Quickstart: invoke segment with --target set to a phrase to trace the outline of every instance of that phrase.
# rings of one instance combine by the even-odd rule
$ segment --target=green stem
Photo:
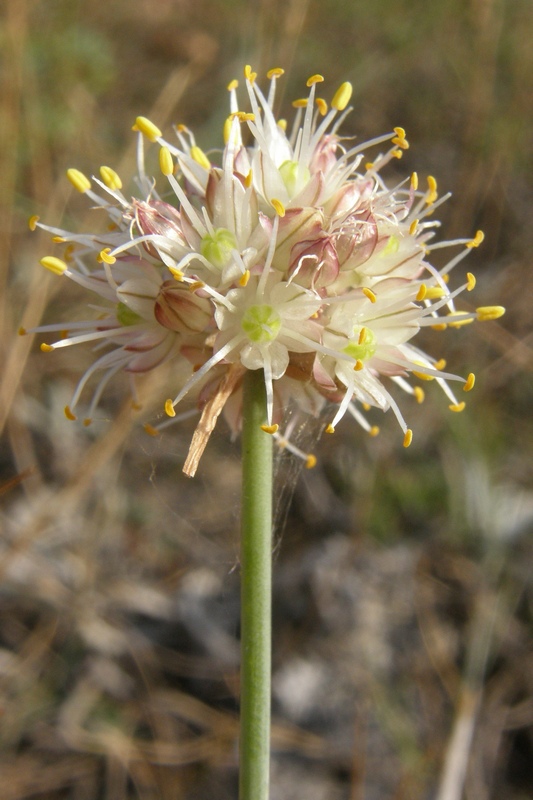
[[[264,432],[260,427],[267,422],[265,384],[262,370],[248,370],[244,378],[243,401],[242,465],[241,612],[241,690],[240,767],[239,800],[268,800],[269,790],[271,672],[271,582],[272,560],[272,462],[273,440],[271,435]]]

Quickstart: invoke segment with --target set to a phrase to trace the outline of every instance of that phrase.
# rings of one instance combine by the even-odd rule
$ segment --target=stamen
[[[359,359],[357,359],[355,364],[353,368],[355,372],[356,371],[359,371],[363,369],[365,367],[364,366],[363,362]]]
[[[425,197],[425,202],[427,205],[431,205],[437,200],[438,196],[437,187],[437,183],[434,177],[430,175],[427,178],[428,187],[428,191]]]
[[[162,136],[161,130],[147,118],[142,116],[138,116],[132,129],[141,133],[151,142],[157,142]]]
[[[113,191],[122,190],[122,182],[120,178],[116,172],[111,168],[107,166],[100,166],[100,175],[104,183],[107,187]]]
[[[54,346],[46,344],[47,343],[41,343],[40,348],[41,351],[45,353],[50,352],[51,352],[55,349]]]
[[[270,80],[275,79],[282,76],[284,74],[285,70],[281,68],[271,68],[267,73],[267,78]]]
[[[450,411],[459,413],[463,411],[466,406],[466,404],[463,400],[462,402],[454,404],[449,404],[449,409]]]
[[[425,284],[421,284],[419,288],[418,292],[415,298],[415,300],[419,302],[423,301],[426,297],[427,293],[428,290],[426,285]]]
[[[416,386],[414,387],[413,388],[413,393],[418,404],[420,404],[424,402],[425,397],[425,393],[422,387]]]
[[[391,140],[393,144],[397,145],[400,149],[405,150],[409,149],[409,144],[405,137],[406,135],[405,130],[400,127],[396,127],[393,129],[396,135],[392,140]]]
[[[250,65],[246,65],[244,68],[244,75],[246,79],[247,80],[253,85],[257,76],[257,73],[252,71],[252,69]]]
[[[238,282],[240,286],[244,287],[248,284],[250,277],[250,272],[247,268],[241,277]]]
[[[307,107],[308,103],[308,98],[300,98],[293,101],[292,101],[291,105],[295,108],[303,108]]]
[[[413,172],[411,175],[410,188],[414,191],[418,190],[418,176],[417,172]]]
[[[230,92],[236,90],[238,87],[239,83],[237,79],[233,79],[227,86],[227,90]]]
[[[284,217],[286,212],[285,207],[282,202],[276,199],[271,199],[271,204],[275,210],[279,217]]]
[[[470,372],[463,387],[463,391],[467,392],[471,391],[474,387],[475,383],[475,374]]]
[[[190,155],[193,160],[206,170],[210,170],[211,166],[211,163],[204,152],[196,145],[190,148]]]
[[[412,441],[413,435],[413,434],[412,430],[408,428],[405,433],[403,441],[403,445],[405,448],[409,447]]]
[[[81,193],[85,193],[87,191],[91,189],[91,183],[87,177],[80,171],[73,168],[68,169],[66,174],[68,179],[75,189]]]
[[[112,264],[116,263],[116,258],[110,254],[111,248],[108,247],[101,250],[97,258],[98,262],[103,262],[107,264]]]
[[[316,456],[312,454],[308,454],[306,459],[305,466],[306,469],[311,469],[315,467],[317,462]]]
[[[476,233],[474,238],[469,242],[466,245],[467,248],[477,248],[484,240],[485,236],[482,230],[478,230]]]
[[[476,313],[478,321],[485,321],[494,320],[499,318],[505,314],[505,308],[501,306],[486,306],[484,307],[480,307],[476,309]]]
[[[153,437],[156,437],[160,435],[160,432],[154,427],[148,423],[146,423],[142,426],[147,434]]]
[[[475,287],[476,283],[476,279],[474,275],[471,272],[467,273],[467,283],[466,287],[467,291],[472,291]]]
[[[67,264],[59,258],[52,256],[48,256],[40,259],[40,264],[47,269],[53,273],[57,275],[62,275],[68,268]]]
[[[275,424],[269,425],[265,424],[260,426],[262,430],[266,433],[273,435],[273,434],[277,433],[278,429],[279,429],[279,425]]]
[[[370,301],[370,302],[374,303],[378,300],[376,294],[369,288],[365,287],[361,289],[363,293]]]
[[[162,174],[166,176],[173,175],[174,171],[174,163],[169,148],[165,146],[162,146],[159,152],[159,163]]]
[[[38,215],[34,215],[29,218],[28,222],[28,226],[31,231],[35,231],[39,220],[40,219]]]
[[[173,399],[167,399],[165,402],[164,409],[165,407],[165,413],[170,417],[174,417],[176,414],[172,400]]]
[[[64,414],[67,419],[71,421],[73,421],[77,420],[77,416],[73,413],[68,405],[64,407]]]
[[[315,101],[316,105],[321,116],[326,116],[328,110],[328,106],[326,101],[322,98],[316,98]]]
[[[343,111],[348,104],[351,98],[353,90],[351,83],[345,81],[337,90],[331,102],[332,109],[339,111]]]
[[[409,233],[411,236],[415,236],[418,227],[419,221],[419,219],[414,219],[410,225],[409,229]]]
[[[323,76],[319,74],[315,74],[308,79],[306,83],[307,87],[309,88],[317,83],[325,81]]]

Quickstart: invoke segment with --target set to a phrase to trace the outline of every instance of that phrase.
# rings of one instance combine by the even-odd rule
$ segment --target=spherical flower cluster
[[[186,126],[176,126],[177,144],[168,142],[152,121],[137,117],[137,197],[127,198],[117,172],[104,166],[93,183],[76,169],[67,171],[72,185],[108,213],[112,225],[103,234],[74,234],[30,220],[30,226],[44,228],[66,249],[61,258],[49,255],[40,261],[45,267],[82,285],[105,302],[94,319],[35,328],[34,332],[62,332],[57,343],[40,345],[44,352],[91,341],[100,354],[81,379],[65,412],[71,420],[93,373],[101,373],[84,421],[89,424],[109,380],[118,372],[144,373],[173,358],[190,363],[190,377],[164,405],[168,416],[177,419],[175,409],[190,394],[202,414],[185,469],[192,475],[221,410],[235,433],[240,428],[243,376],[247,370],[263,370],[268,410],[263,429],[312,465],[315,458],[302,453],[279,428],[289,405],[313,416],[330,407],[329,433],[347,412],[372,436],[379,430],[364,415],[371,406],[394,411],[407,447],[413,435],[390,389],[394,384],[421,402],[424,390],[410,379],[437,380],[455,412],[464,407],[449,388],[449,381],[461,382],[466,392],[474,386],[473,373],[464,378],[444,371],[444,363],[421,351],[411,342],[422,327],[441,329],[498,317],[505,311],[499,306],[477,308],[474,312],[456,311],[455,297],[476,283],[470,272],[456,289],[450,288],[449,273],[484,236],[434,243],[439,225],[433,212],[447,197],[438,198],[435,179],[429,176],[425,190],[419,188],[417,174],[389,189],[380,174],[385,166],[410,146],[401,127],[360,145],[340,135],[339,129],[349,109],[351,84],[342,83],[329,104],[315,93],[323,78],[317,74],[307,80],[308,96],[293,103],[297,113],[291,128],[274,114],[276,84],[284,70],[269,70],[269,93],[265,97],[250,67],[244,68],[247,111],[240,108],[235,80],[229,86],[230,114],[225,124],[223,154],[203,152]],[[165,179],[162,190],[145,172],[144,141],[159,144],[159,164]],[[461,248],[439,271],[429,261],[432,251],[444,247]],[[364,159],[369,150],[378,151],[371,162]]]

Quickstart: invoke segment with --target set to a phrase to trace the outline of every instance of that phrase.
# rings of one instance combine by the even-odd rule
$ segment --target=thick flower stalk
[[[281,427],[288,405],[313,416],[330,407],[326,430],[331,433],[347,413],[373,436],[379,430],[367,413],[373,407],[394,412],[402,431],[404,446],[411,444],[413,408],[400,408],[398,393],[405,392],[421,403],[425,396],[420,381],[436,380],[446,396],[451,411],[461,411],[465,404],[450,388],[455,381],[467,392],[475,385],[473,372],[464,377],[447,372],[443,360],[421,351],[412,341],[423,326],[439,330],[498,317],[505,311],[499,305],[462,312],[455,307],[456,296],[475,287],[474,275],[467,272],[454,289],[449,274],[483,238],[483,234],[452,241],[436,241],[439,225],[434,213],[447,196],[439,198],[435,178],[429,176],[425,190],[419,187],[417,174],[390,188],[381,176],[385,166],[409,147],[404,130],[399,127],[361,145],[338,132],[349,110],[351,87],[346,82],[334,94],[329,105],[316,91],[324,79],[317,74],[308,79],[308,95],[294,102],[295,118],[291,128],[275,114],[275,91],[282,69],[269,70],[269,92],[264,95],[251,68],[245,67],[244,94],[239,98],[237,80],[229,84],[230,114],[225,124],[223,154],[203,152],[186,126],[176,126],[176,141],[167,141],[155,124],[140,116],[133,127],[138,136],[136,197],[125,195],[120,177],[107,166],[91,181],[74,168],[67,172],[73,186],[109,215],[111,225],[104,233],[72,233],[31,220],[29,226],[47,229],[63,252],[42,258],[44,267],[87,288],[100,303],[90,319],[35,328],[34,332],[62,334],[55,343],[40,345],[45,352],[76,344],[93,343],[97,356],[78,384],[64,413],[73,420],[80,406],[86,407],[86,390],[96,372],[100,375],[83,416],[88,425],[96,412],[107,383],[119,371],[134,376],[173,358],[190,365],[190,376],[163,405],[169,418],[179,419],[188,402],[202,414],[185,469],[192,475],[219,415],[223,411],[234,434],[241,428],[243,375],[249,370],[263,371],[267,406],[264,430],[313,465],[314,456],[301,453]],[[158,145],[162,181],[149,177],[145,165],[145,141]],[[453,250],[448,264],[437,270],[431,263],[432,251],[443,247]],[[154,435],[167,423],[145,426]]]

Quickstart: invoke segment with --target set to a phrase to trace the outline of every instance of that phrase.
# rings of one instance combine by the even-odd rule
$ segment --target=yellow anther
[[[63,255],[63,257],[64,261],[68,262],[72,260],[72,256],[75,250],[75,246],[73,244],[69,244],[65,249]]]
[[[291,103],[294,108],[304,108],[307,106],[308,102],[308,98],[300,98],[295,100]]]
[[[396,135],[396,136],[391,139],[392,143],[396,145],[403,150],[409,149],[409,144],[405,137],[406,134],[404,129],[400,127],[397,127],[393,129]]]
[[[101,176],[102,180],[107,187],[112,190],[120,190],[122,187],[122,182],[118,174],[111,168],[107,166],[101,166],[99,171]]]
[[[363,293],[373,304],[377,301],[377,297],[375,293],[369,288],[365,287],[361,289]]]
[[[405,448],[409,447],[412,441],[413,435],[413,433],[411,429],[407,429],[405,433],[403,441],[403,445]]]
[[[471,391],[474,387],[475,383],[475,374],[473,373],[469,373],[466,380],[465,384],[463,386],[463,392],[467,392]]]
[[[441,331],[445,330],[447,329],[447,325],[444,323],[438,323],[436,324],[431,326],[432,330]]]
[[[176,124],[175,128],[178,133],[187,133],[189,129],[188,128],[186,125],[179,123],[181,124]]]
[[[395,134],[400,138],[405,138],[406,134],[406,132],[404,128],[400,127],[396,127],[394,128],[393,129]]]
[[[28,222],[28,226],[31,231],[35,231],[39,220],[40,219],[38,215],[33,215],[29,218]]]
[[[409,229],[409,233],[412,237],[416,234],[419,221],[418,219],[414,219],[410,225]]]
[[[482,230],[478,230],[472,240],[466,244],[466,248],[477,248],[484,240],[485,236]]]
[[[167,399],[165,402],[164,408],[166,413],[169,417],[175,417],[176,413],[171,399]]]
[[[76,415],[72,412],[69,406],[68,405],[64,407],[64,414],[67,419],[71,421],[75,421],[77,419]]]
[[[324,81],[324,77],[320,74],[316,74],[307,79],[306,86],[309,88],[315,84]]]
[[[189,284],[188,288],[190,292],[194,292],[205,287],[205,283],[199,280]]]
[[[55,348],[51,345],[49,345],[45,343],[41,343],[40,346],[40,350],[45,353],[52,352]]]
[[[233,79],[227,86],[227,89],[228,91],[232,91],[238,88],[239,83],[237,79]]]
[[[169,176],[173,174],[174,170],[174,162],[172,156],[168,147],[162,146],[159,152],[159,164],[161,171],[165,176]]]
[[[176,268],[172,267],[169,267],[169,270],[173,276],[177,281],[182,281],[184,277],[184,273],[180,270]]]
[[[360,345],[364,344],[367,338],[368,333],[368,329],[366,327],[362,327],[359,333],[358,341],[358,345]]]
[[[463,411],[466,405],[467,404],[463,401],[455,404],[451,404],[448,406],[450,411],[459,413]]]
[[[427,177],[428,191],[425,198],[425,202],[429,205],[435,202],[438,196],[436,179],[431,175]]]
[[[51,240],[55,243],[65,243],[67,240],[62,236],[53,236]]]
[[[443,358],[442,358],[437,361],[433,365],[435,369],[441,371],[445,369],[447,363],[445,359]]]
[[[231,114],[225,121],[223,127],[223,136],[224,144],[228,144],[231,132],[233,116]]]
[[[428,287],[426,293],[425,299],[430,300],[439,299],[446,295],[447,293],[443,287],[439,286],[434,286],[432,287]]]
[[[348,104],[351,98],[353,89],[351,83],[345,81],[336,91],[331,102],[331,107],[338,111],[343,111]]]
[[[391,156],[395,158],[400,159],[403,157],[403,153],[402,149],[396,149],[391,151]]]
[[[267,77],[269,80],[280,77],[284,74],[285,70],[282,68],[271,68],[267,73]]]
[[[285,119],[279,119],[277,123],[278,126],[281,130],[286,131],[287,127],[287,120]]]
[[[91,184],[88,178],[80,171],[73,168],[68,169],[66,174],[68,179],[75,189],[81,193],[85,193],[87,191],[91,188]]]
[[[374,162],[366,162],[364,166],[366,171],[369,171],[373,169],[374,167]]]
[[[160,435],[160,432],[154,427],[148,423],[145,423],[143,427],[144,427],[145,432],[149,435],[153,437]]]
[[[250,65],[246,65],[244,68],[244,76],[249,82],[253,84],[254,83],[257,76],[257,73],[252,71],[252,69]]]
[[[410,186],[413,191],[416,191],[418,188],[418,176],[417,172],[412,172],[411,177]]]
[[[415,299],[419,302],[423,301],[426,297],[427,293],[427,287],[425,284],[421,284]]]
[[[364,401],[362,404],[363,410],[368,411],[366,412],[370,411],[371,407],[368,403],[364,403]]]
[[[260,426],[262,430],[266,433],[273,435],[274,434],[278,431],[279,427],[279,425],[275,424],[269,425],[265,424]]]
[[[161,130],[147,118],[142,116],[138,116],[132,129],[141,133],[151,142],[156,142],[162,135]]]
[[[22,326],[18,328],[18,335],[23,336],[27,334],[27,330]]]
[[[316,456],[312,454],[308,454],[306,459],[305,466],[307,469],[311,469],[315,467],[317,462]]]
[[[92,419],[90,418],[85,418],[83,421],[83,426],[87,427],[91,425],[92,423]]]
[[[374,437],[378,435],[380,431],[380,428],[377,426],[375,425],[371,427],[369,431],[369,435],[372,437]]]
[[[330,424],[328,424],[325,429],[325,432],[329,434],[333,434],[335,432],[335,428]]]
[[[325,116],[327,114],[328,108],[327,102],[322,98],[316,98],[315,101],[316,104],[319,112],[321,116]]]
[[[472,291],[474,288],[476,284],[476,279],[475,277],[471,272],[467,273],[467,291]]]
[[[201,148],[195,145],[190,148],[190,155],[192,159],[202,167],[208,171],[211,167],[211,163],[206,155]]]
[[[237,118],[241,123],[249,121],[255,121],[255,114],[249,112],[237,111],[230,114],[230,119]]]
[[[359,371],[363,369],[364,367],[363,361],[359,359],[357,359],[355,364],[353,368],[355,372],[356,371]]]
[[[132,410],[137,411],[143,410],[142,409],[142,404],[133,400],[132,399],[131,406]]]
[[[250,170],[248,173],[245,178],[245,187],[248,188],[252,185],[253,179],[253,172],[250,168]]]
[[[485,321],[494,320],[499,318],[505,314],[505,308],[501,306],[486,306],[484,307],[480,307],[476,309],[476,313],[478,321]]]
[[[40,259],[40,264],[47,269],[57,275],[62,275],[68,268],[66,263],[60,259],[56,257],[52,256],[47,256]]]
[[[412,374],[418,378],[425,381],[430,381],[434,380],[434,376],[414,370],[413,369]]]
[[[104,248],[99,254],[97,258],[98,261],[103,262],[109,264],[113,264],[116,262],[116,258],[110,254],[110,248]]]
[[[282,202],[276,199],[271,199],[271,204],[272,206],[275,210],[279,217],[284,217],[286,212],[285,208]]]
[[[470,324],[474,321],[472,317],[468,316],[464,316],[462,312],[451,312],[445,316],[448,321],[447,324],[451,327],[458,328]]]
[[[250,278],[250,272],[247,268],[240,278],[238,282],[241,287],[245,287],[247,284]]]
[[[425,397],[425,393],[422,387],[416,386],[414,387],[413,388],[413,392],[416,400],[418,404],[420,404],[424,402]]]

